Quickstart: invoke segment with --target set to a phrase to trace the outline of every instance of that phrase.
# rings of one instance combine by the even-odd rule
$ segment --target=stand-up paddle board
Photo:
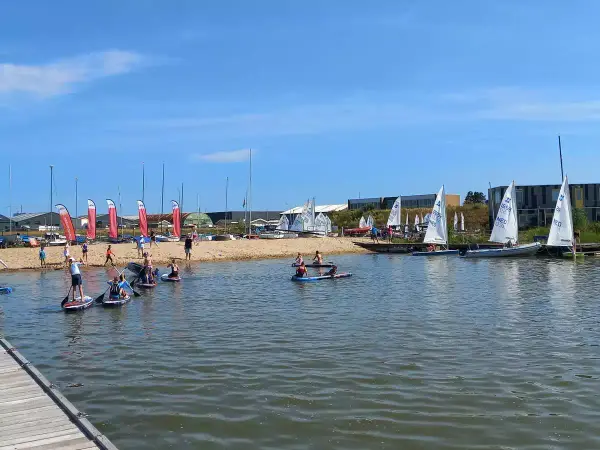
[[[167,275],[169,274],[164,274],[162,275],[161,276],[161,280],[167,282],[177,282],[181,281],[181,277],[171,278]]]
[[[305,267],[312,268],[330,268],[334,267],[334,264],[333,263],[315,264],[317,263],[306,264],[305,262]],[[300,265],[296,263],[294,263],[293,262],[292,267],[299,267]]]
[[[11,287],[5,286],[4,287],[0,287],[0,294],[8,294],[12,293],[13,289]]]
[[[123,298],[117,297],[119,298],[112,298],[109,296],[108,300],[104,300],[102,303],[102,306],[107,307],[114,307],[121,306],[128,302],[131,298],[128,294],[127,296]]]
[[[75,301],[72,301],[64,304],[62,307],[65,312],[76,311],[85,309],[93,305],[93,301],[92,297],[84,296],[84,300],[82,302],[80,297],[76,297]]]
[[[141,288],[145,288],[148,289],[153,288],[157,286],[157,283],[137,283],[136,282],[135,287]]]
[[[352,275],[352,273],[342,273],[331,276],[332,275],[327,275],[311,277],[298,277],[295,275],[291,277],[292,281],[301,282],[308,282],[324,280],[329,279],[344,278],[353,276]]]

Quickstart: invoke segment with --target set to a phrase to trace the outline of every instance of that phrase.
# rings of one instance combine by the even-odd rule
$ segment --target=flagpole
[[[252,217],[252,207],[251,203],[252,197],[252,152],[250,148],[249,150],[249,195],[247,200],[247,204],[250,203],[247,207],[249,210],[249,237],[252,233],[251,227]]]

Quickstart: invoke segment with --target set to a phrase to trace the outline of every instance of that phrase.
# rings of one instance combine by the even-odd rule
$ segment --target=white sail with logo
[[[416,231],[419,232],[420,230],[420,225],[419,227],[420,221],[418,213],[415,217],[415,223],[414,221]]]
[[[289,230],[293,231],[300,232],[304,230],[303,216],[302,214],[298,214],[295,219],[292,225],[289,229]]]
[[[331,219],[327,216],[325,216],[327,221],[327,233],[331,233],[332,231],[332,223]]]
[[[437,195],[432,212],[429,216],[427,231],[424,239],[424,243],[439,244],[445,245],[448,241],[447,230],[446,203],[444,186],[443,185]]]
[[[465,222],[464,215],[461,211],[461,226],[460,230],[464,232],[465,230]]]
[[[574,243],[574,230],[572,216],[572,211],[568,181],[568,177],[565,177],[557,200],[550,231],[547,242],[548,246],[563,246],[573,247]]]
[[[286,231],[289,229],[289,220],[285,214],[283,215],[282,215],[279,222],[276,229]]]
[[[314,231],[325,234],[326,232],[327,234],[327,220],[326,216],[322,213],[320,213],[316,216],[315,220]]]
[[[507,189],[498,210],[494,225],[489,241],[505,244],[509,242],[515,245],[518,241],[518,222],[516,202],[516,197],[515,182],[513,181]]]
[[[365,217],[361,217],[360,221],[359,222],[359,228],[366,228],[367,226],[366,220],[363,218]]]
[[[374,220],[372,215],[369,215],[366,222],[366,226],[372,228],[374,225]]]
[[[396,227],[401,225],[401,197],[398,197],[395,201],[393,205],[387,222],[387,227],[392,226]]]
[[[302,213],[303,217],[304,231],[314,231],[315,227],[315,208],[314,199],[310,200],[306,203]]]
[[[455,212],[453,226],[453,228],[455,232],[458,231],[458,217],[457,212]]]

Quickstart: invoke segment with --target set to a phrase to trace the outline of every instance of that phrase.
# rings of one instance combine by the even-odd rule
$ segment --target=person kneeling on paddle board
[[[115,276],[112,281],[109,293],[110,298],[112,299],[116,299],[123,298],[125,293],[124,294],[124,290],[121,287],[119,281],[119,277]]]
[[[81,273],[79,267],[79,266],[83,264],[83,261],[76,262],[72,256],[69,259],[72,285],[73,297],[73,303],[75,300],[75,291],[78,286],[81,302],[85,302],[83,290]]]
[[[171,272],[168,276],[168,278],[179,278],[179,269],[176,263],[175,264],[175,260],[173,260],[171,264],[167,266],[167,268],[171,268]]]
[[[300,266],[303,262],[303,258],[301,254],[302,253],[298,253],[297,257],[295,261],[295,265]]]
[[[334,266],[328,271],[326,275],[330,276],[334,276],[337,272],[337,267],[336,265],[332,265]]]
[[[118,280],[119,286],[121,289],[121,297],[124,298],[127,296],[125,289],[126,288],[127,288],[132,292],[134,291],[133,290],[131,286],[127,280],[126,281],[125,274],[121,273]]]
[[[302,262],[296,271],[296,277],[302,278],[303,277],[308,276],[308,272],[304,262]]]

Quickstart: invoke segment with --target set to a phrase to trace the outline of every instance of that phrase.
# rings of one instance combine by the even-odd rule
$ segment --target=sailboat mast
[[[165,169],[165,165],[163,161],[162,170],[162,179],[161,208],[161,216],[160,220],[161,224],[161,234],[163,230],[163,224],[164,204],[164,187]]]
[[[247,202],[248,207],[249,211],[249,237],[252,233],[251,227],[252,217],[252,206],[251,202],[252,198],[252,152],[250,148],[249,150],[249,192]]]
[[[120,186],[118,186],[118,190],[119,206],[119,211],[121,211],[120,224],[121,232],[121,236],[122,238],[123,228],[123,217],[122,208],[121,197]]]
[[[182,214],[183,212],[184,194],[184,185],[182,181],[181,188],[181,193],[180,210]]]
[[[228,176],[226,179],[225,199],[225,234],[228,234],[227,220],[228,210]]]
[[[315,218],[316,202],[315,197],[313,197],[312,214],[312,230],[314,233],[315,229]]]
[[[50,230],[53,231],[53,219],[52,215],[53,209],[53,189],[52,191],[53,183],[53,165],[50,165],[50,216]]]
[[[142,202],[146,201],[145,200],[145,165],[143,161],[142,163]]]
[[[561,183],[563,179],[564,181],[563,162],[562,153],[561,142],[561,138],[559,134],[558,136],[558,140],[559,152],[561,171]]]
[[[200,213],[200,209],[199,194],[197,194],[197,229],[199,234],[199,225]]]
[[[12,235],[12,167],[13,166],[9,165],[9,231]]]

